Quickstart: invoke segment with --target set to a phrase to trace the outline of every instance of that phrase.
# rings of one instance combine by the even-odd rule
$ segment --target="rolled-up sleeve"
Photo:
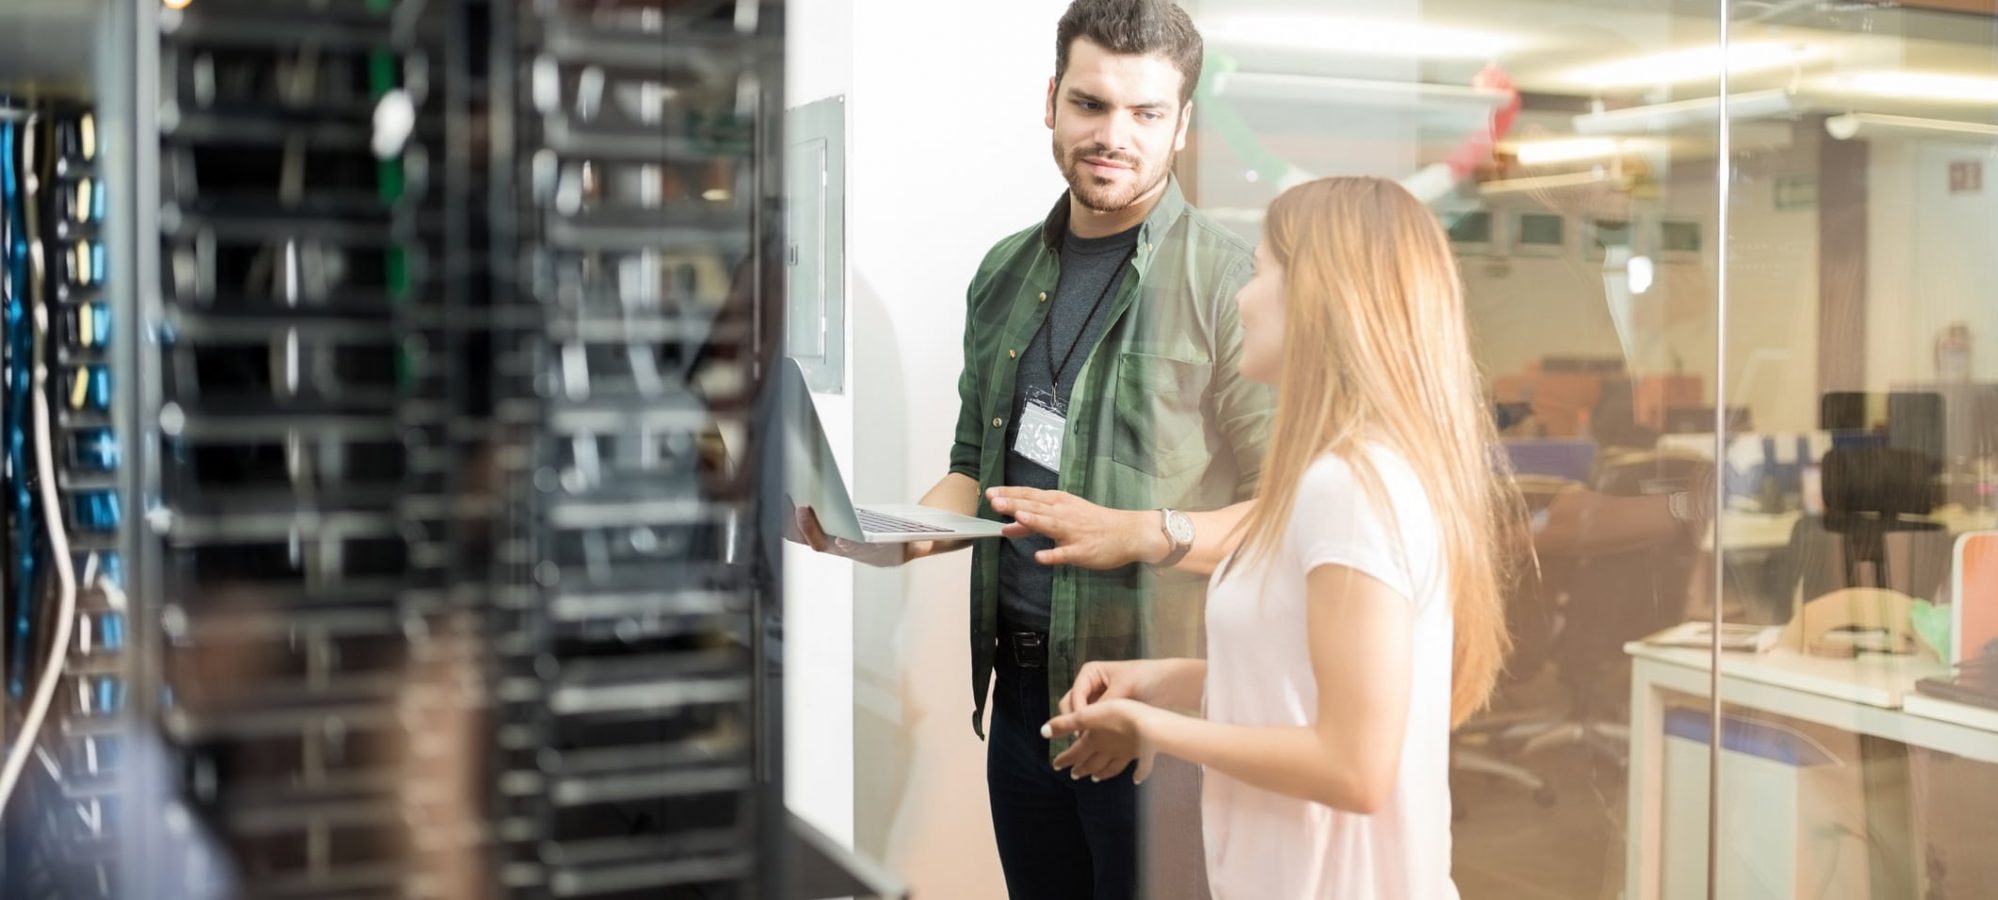
[[[1247,257],[1230,266],[1217,285],[1218,295],[1209,299],[1213,309],[1214,333],[1214,356],[1213,391],[1215,426],[1233,456],[1237,474],[1236,501],[1253,498],[1260,478],[1268,442],[1274,395],[1270,387],[1247,379],[1239,373],[1244,340],[1235,296],[1250,277]]]
[[[954,439],[949,458],[949,472],[967,476],[975,481],[980,478],[980,463],[987,431],[983,417],[984,399],[974,336],[977,321],[971,304],[977,295],[980,279],[975,278],[967,292],[966,315],[962,340],[963,360],[958,382],[960,407]]]

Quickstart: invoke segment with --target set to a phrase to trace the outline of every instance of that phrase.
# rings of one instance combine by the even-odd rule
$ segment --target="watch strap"
[[[1155,564],[1153,568],[1166,569],[1177,565],[1192,549],[1192,541],[1181,542],[1176,538],[1170,525],[1171,517],[1177,513],[1174,509],[1166,508],[1161,510],[1161,528],[1167,538],[1171,549],[1165,557]]]

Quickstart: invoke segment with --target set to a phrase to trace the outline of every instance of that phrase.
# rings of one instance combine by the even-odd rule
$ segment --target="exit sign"
[[[1979,194],[1982,190],[1982,160],[1956,160],[1949,164],[1949,189],[1951,194]]]

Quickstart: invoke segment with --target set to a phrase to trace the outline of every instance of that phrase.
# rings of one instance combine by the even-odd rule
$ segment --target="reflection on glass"
[[[1566,220],[1558,215],[1529,212],[1520,212],[1516,218],[1517,234],[1512,248],[1515,254],[1557,256],[1566,245]]]
[[[1722,578],[1704,590],[1731,624],[1766,627],[1780,636],[1768,651],[1726,655],[1720,667],[1733,699],[1723,714],[1715,875],[1721,896],[1765,890],[1792,896],[1984,896],[1998,889],[1998,868],[1987,859],[1998,830],[1987,813],[1998,796],[1998,684],[1980,664],[1976,621],[1998,605],[1998,585],[1981,582],[1980,536],[1998,525],[1989,497],[1998,408],[1998,359],[1976,345],[1998,327],[1988,288],[1998,209],[1981,176],[1994,148],[1991,9],[1921,3],[1849,17],[1818,9],[1774,16],[1736,4],[1737,29],[1798,48],[1799,61],[1752,84],[1783,89],[1792,99],[1788,113],[1732,118],[1730,245],[1726,250],[1728,399],[1749,414],[1723,434]]]
[[[1464,213],[1448,226],[1448,235],[1452,244],[1461,252],[1466,252],[1466,248],[1475,247],[1488,250],[1493,239],[1493,219],[1491,213],[1485,210],[1477,210]]]
[[[1698,254],[1702,248],[1700,223],[1696,221],[1669,221],[1660,222],[1660,234],[1659,249],[1665,253]]]
[[[1774,38],[1722,55],[1710,14],[1591,3],[1427,4],[1399,17],[1345,3],[1306,12],[1278,0],[1253,0],[1197,8],[1221,86],[1203,94],[1181,171],[1193,201],[1254,240],[1264,204],[1287,184],[1315,174],[1436,175],[1443,187],[1422,195],[1448,230],[1465,281],[1476,359],[1507,446],[1497,477],[1516,478],[1530,509],[1515,548],[1522,573],[1508,589],[1508,625],[1516,644],[1495,704],[1453,738],[1454,878],[1465,897],[1615,897],[1630,885],[1651,885],[1630,896],[1656,896],[1665,847],[1705,847],[1707,810],[1667,809],[1644,779],[1664,773],[1665,704],[1633,703],[1631,642],[1711,615],[1701,584],[1713,581],[1708,534],[1714,511],[1716,409],[1749,405],[1741,398],[1717,395],[1717,264],[1705,238],[1716,231],[1719,67],[1770,78],[1823,53]],[[1522,94],[1518,115],[1497,120],[1476,81],[1490,63]],[[1705,863],[1686,863],[1671,886],[1704,893]],[[1704,723],[1711,713],[1703,699],[1680,697],[1678,717]],[[1668,648],[1694,668],[1707,664],[1711,647]],[[1704,797],[1683,773],[1672,781],[1673,796]],[[1788,361],[1768,361],[1771,381]],[[1788,108],[1781,95],[1758,103]],[[1634,736],[1654,726],[1657,742]]]
[[[1206,71],[1176,175],[1190,202],[1252,244],[1268,202],[1285,188],[1321,175],[1368,174],[1398,179],[1417,190],[1446,228],[1467,290],[1476,360],[1506,445],[1493,477],[1514,478],[1529,503],[1513,549],[1522,565],[1506,599],[1514,649],[1495,704],[1453,736],[1454,879],[1466,897],[1998,896],[1998,712],[1998,370],[1998,185],[1998,83],[1992,9],[1954,0],[1874,6],[1731,2],[1718,9],[1578,0],[1448,0],[1386,10],[1351,2],[1187,2],[1206,39]],[[1486,73],[1494,70],[1520,93],[1517,115]],[[1730,702],[1717,711],[1710,692],[1717,668]]]

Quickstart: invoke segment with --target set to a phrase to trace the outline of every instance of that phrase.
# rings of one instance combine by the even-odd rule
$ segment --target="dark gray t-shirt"
[[[1082,238],[1066,233],[1060,253],[1060,274],[1045,323],[1031,339],[1019,361],[1012,410],[1006,433],[1005,485],[1057,490],[1058,475],[1014,451],[1019,423],[1029,398],[1056,396],[1063,404],[1110,319],[1112,305],[1138,238],[1139,226],[1103,238]],[[1002,539],[997,562],[1002,630],[1048,632],[1051,620],[1052,570],[1033,559],[1035,552],[1055,546],[1051,540],[1037,535],[1016,539]],[[1059,378],[1054,377],[1055,366],[1060,365]]]

